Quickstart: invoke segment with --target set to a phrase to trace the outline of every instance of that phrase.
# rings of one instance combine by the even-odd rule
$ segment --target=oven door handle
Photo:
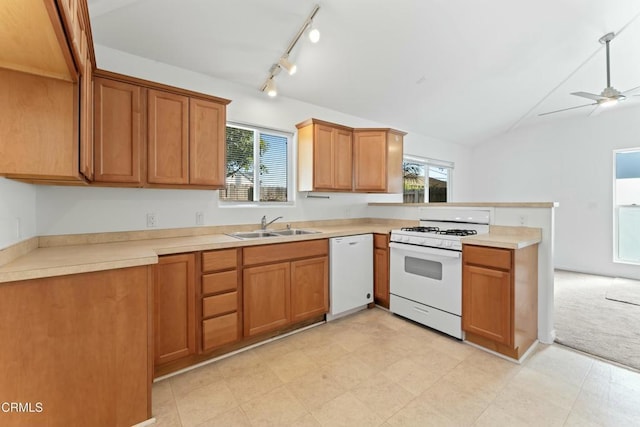
[[[388,244],[390,248],[405,251],[428,255],[433,255],[442,257],[453,258],[461,258],[461,252],[457,251],[447,250],[428,247],[402,244],[398,243],[392,242]]]

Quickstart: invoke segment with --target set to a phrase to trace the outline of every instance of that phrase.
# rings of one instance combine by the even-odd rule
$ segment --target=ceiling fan
[[[538,114],[542,116],[569,110],[590,106],[598,106],[589,114],[592,115],[597,114],[602,107],[612,106],[624,100],[634,92],[640,89],[640,86],[621,92],[611,86],[610,79],[610,64],[609,43],[615,36],[614,32],[610,32],[601,37],[598,42],[606,45],[606,67],[607,87],[599,95],[586,92],[574,92],[570,94],[595,101],[591,103]]]

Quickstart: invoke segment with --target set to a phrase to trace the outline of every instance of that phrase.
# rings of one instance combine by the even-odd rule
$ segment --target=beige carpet
[[[596,276],[563,271],[555,271],[555,320],[556,342],[575,349],[640,370],[640,305],[636,305],[607,299],[607,292],[611,289],[615,278]]]
[[[617,301],[640,306],[640,281],[620,278],[615,278],[606,293],[606,298],[610,300]]]

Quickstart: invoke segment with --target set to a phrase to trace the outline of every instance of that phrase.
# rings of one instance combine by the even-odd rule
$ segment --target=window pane
[[[252,130],[226,126],[226,133],[227,155],[226,170],[225,189],[220,191],[220,200],[246,201],[254,201],[254,148],[255,132]]]
[[[429,166],[429,202],[447,202],[447,192],[449,172],[449,168]]]
[[[423,203],[425,200],[425,164],[404,161],[403,164],[403,180],[404,184],[403,197],[403,203]]]
[[[275,202],[287,202],[287,138],[282,136],[270,135],[264,133],[260,135],[260,201]]]

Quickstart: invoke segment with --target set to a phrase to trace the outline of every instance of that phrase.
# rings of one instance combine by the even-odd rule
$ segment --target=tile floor
[[[522,365],[507,361],[399,318],[381,309],[371,309],[307,330],[156,383],[153,387],[153,414],[157,419],[157,426],[503,426],[623,426],[640,425],[640,374],[583,355],[557,345],[539,345],[534,354]]]

